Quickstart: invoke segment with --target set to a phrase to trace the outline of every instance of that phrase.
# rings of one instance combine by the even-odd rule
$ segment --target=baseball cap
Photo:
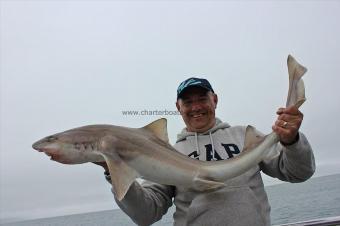
[[[180,84],[177,89],[177,99],[179,99],[185,90],[190,87],[196,86],[201,87],[209,91],[212,91],[214,94],[214,91],[211,85],[208,80],[202,78],[198,78],[192,77],[187,79],[181,83]]]

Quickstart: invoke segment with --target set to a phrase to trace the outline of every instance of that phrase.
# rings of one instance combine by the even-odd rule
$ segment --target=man
[[[167,211],[174,201],[176,208],[174,215],[174,225],[178,226],[191,225],[208,225],[259,226],[270,225],[270,207],[260,173],[261,170],[266,174],[284,181],[301,182],[311,177],[315,169],[314,157],[310,146],[306,138],[299,130],[303,117],[302,113],[295,107],[281,108],[277,111],[278,117],[272,128],[280,137],[280,143],[274,147],[279,154],[275,159],[262,162],[242,175],[224,182],[228,185],[218,190],[207,192],[199,192],[178,187],[162,185],[146,181],[141,185],[135,181],[122,201],[116,200],[121,209],[138,225],[149,225],[159,220]],[[243,148],[246,126],[231,126],[215,117],[215,111],[218,102],[218,98],[210,84],[206,79],[190,78],[180,84],[177,91],[177,99],[176,106],[186,124],[186,128],[179,135],[174,147],[180,152],[193,158],[205,161],[211,161],[232,158],[238,155]],[[111,177],[106,173],[108,181]]]

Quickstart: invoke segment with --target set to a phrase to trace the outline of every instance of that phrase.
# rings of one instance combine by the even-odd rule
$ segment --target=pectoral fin
[[[305,96],[305,91],[304,84],[302,78],[302,76],[306,73],[307,69],[296,61],[291,55],[289,55],[287,61],[288,70],[289,76],[289,87],[287,100],[286,104],[286,108],[294,105],[298,108],[303,104],[306,99]]]
[[[139,175],[137,172],[123,161],[119,159],[113,159],[108,156],[104,154],[104,158],[108,166],[111,178],[111,179],[113,190],[118,200],[121,201],[124,197],[128,190],[130,186],[133,182]]]

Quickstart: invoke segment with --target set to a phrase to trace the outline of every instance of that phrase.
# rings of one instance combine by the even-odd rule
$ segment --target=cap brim
[[[208,93],[208,91],[212,91],[212,92],[214,91],[202,85],[198,84],[192,84],[194,85],[190,85],[186,87],[177,95],[177,99],[181,98],[184,93],[189,89],[187,88],[195,87],[199,87],[205,89]]]

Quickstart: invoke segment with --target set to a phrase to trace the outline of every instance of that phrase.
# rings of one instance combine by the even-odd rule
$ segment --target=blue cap
[[[191,77],[182,82],[178,87],[177,92],[177,99],[179,99],[183,93],[187,88],[195,86],[203,88],[207,90],[208,91],[212,91],[214,94],[214,91],[211,85],[208,80],[201,78],[199,78]]]

